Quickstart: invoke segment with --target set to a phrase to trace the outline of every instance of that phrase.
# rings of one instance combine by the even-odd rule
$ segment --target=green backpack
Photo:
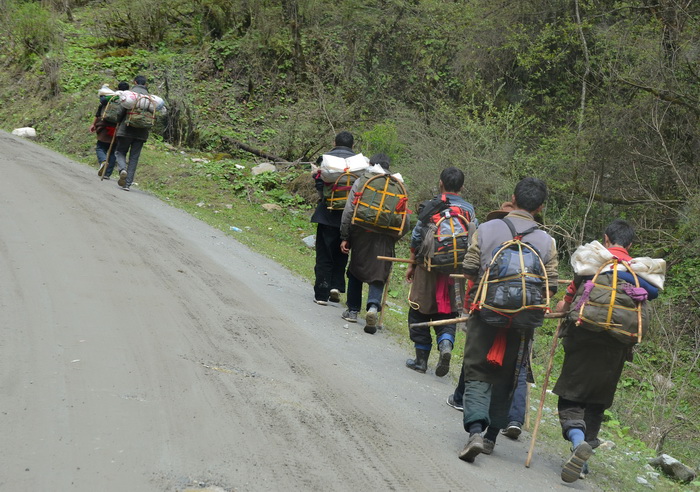
[[[118,95],[113,96],[107,96],[107,102],[104,106],[101,115],[101,119],[105,122],[114,125],[118,123],[122,115],[123,109],[120,103],[120,99]]]
[[[390,174],[378,174],[366,180],[354,195],[352,224],[373,231],[399,237],[403,235],[406,228],[409,211],[407,205],[408,198],[406,188],[400,180]]]
[[[145,129],[149,129],[153,127],[156,118],[155,113],[156,103],[152,96],[145,94],[139,94],[132,109],[127,110],[126,125],[136,128]]]

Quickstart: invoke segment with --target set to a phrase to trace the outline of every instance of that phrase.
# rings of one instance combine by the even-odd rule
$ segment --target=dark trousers
[[[527,401],[527,374],[528,372],[526,364],[523,364],[519,374],[517,386],[513,394],[512,402],[508,414],[508,424],[514,421],[524,425]],[[462,367],[458,383],[453,395],[454,402],[462,405],[464,396],[465,386],[464,372]]]
[[[141,151],[145,142],[145,141],[129,137],[118,137],[115,154],[116,156],[117,165],[120,171],[127,170],[126,187],[130,187],[133,182]],[[128,154],[128,163],[127,160],[127,152]]]
[[[417,349],[430,351],[432,347],[431,327],[419,328],[414,328],[410,326],[411,324],[455,318],[457,317],[457,313],[452,313],[440,314],[436,313],[432,314],[424,314],[410,307],[408,315],[409,334]],[[454,344],[456,329],[456,324],[447,324],[449,325],[434,326],[436,341],[438,344],[445,339],[449,340]]]
[[[348,270],[347,275],[348,279],[347,288],[347,306],[350,311],[361,311],[362,303],[362,288],[363,282],[358,279]],[[368,296],[366,307],[367,310],[374,304],[380,312],[382,308],[382,301],[384,286],[386,283],[379,281],[369,283]]]
[[[463,422],[465,430],[469,432],[471,425],[477,423],[481,423],[483,429],[490,427],[495,430],[499,430],[505,428],[509,422],[508,415],[511,404],[511,385],[506,385],[492,384],[480,381],[466,381],[463,399]]]
[[[597,447],[600,443],[598,436],[603,419],[606,406],[602,404],[595,404],[576,402],[559,397],[558,404],[558,411],[563,438],[568,439],[567,433],[571,429],[576,428],[584,431],[585,439],[593,448]]]
[[[315,280],[314,288],[315,300],[327,301],[329,297],[331,289],[336,289],[343,294],[345,291],[345,270],[348,259],[348,255],[341,252],[340,247],[341,240],[339,228],[330,226],[323,224],[317,224],[316,247]]]

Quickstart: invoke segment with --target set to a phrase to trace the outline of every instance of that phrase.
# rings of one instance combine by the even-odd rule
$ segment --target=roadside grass
[[[261,189],[261,181],[251,176],[249,169],[257,163],[251,161],[226,159],[222,162],[215,156],[176,149],[154,138],[144,146],[136,178],[137,187],[194,216],[285,267],[312,283],[315,252],[302,243],[302,238],[315,234],[315,225],[308,222],[313,207],[299,203],[290,206],[289,198],[271,188],[266,191]],[[601,438],[616,443],[611,449],[600,449],[590,461],[591,473],[586,481],[589,486],[612,491],[646,490],[651,489],[670,491],[699,490],[698,482],[683,485],[672,481],[644,464],[656,454],[639,440],[631,438],[614,417],[609,417],[601,429]],[[407,319],[409,286],[404,279],[406,263],[395,263],[392,272],[383,332],[406,349],[407,358],[414,355],[408,332]],[[537,466],[537,454],[550,453],[565,459],[569,453],[569,442],[562,440],[556,408],[557,398],[548,390],[538,436],[538,444],[532,466]],[[535,340],[533,362],[536,384],[531,387],[529,401],[529,432],[533,431],[543,381],[556,324],[556,320],[546,320]],[[461,365],[465,335],[459,324],[449,377],[456,383]],[[548,389],[553,387],[563,359],[562,350],[556,350]],[[90,151],[70,156],[96,169],[94,156]],[[408,241],[405,237],[397,245],[397,257],[408,257]],[[426,377],[432,377],[437,357],[433,350]],[[261,206],[266,203],[276,203],[282,208],[270,213]],[[47,145],[58,151],[64,151],[53,138]],[[295,170],[292,177],[304,176],[309,170]],[[648,485],[638,483],[638,477],[646,478]],[[309,285],[309,303],[313,294]]]

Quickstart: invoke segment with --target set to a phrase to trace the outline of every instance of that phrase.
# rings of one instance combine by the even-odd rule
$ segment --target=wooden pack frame
[[[617,292],[618,279],[617,270],[618,263],[624,266],[634,279],[635,287],[640,288],[640,285],[638,277],[627,261],[615,257],[602,264],[598,269],[591,281],[595,284],[595,287],[611,291],[611,299],[607,306],[608,308],[605,322],[596,321],[586,318],[583,314],[586,305],[596,305],[604,308],[603,304],[595,303],[588,300],[582,303],[579,309],[576,325],[580,326],[584,323],[590,324],[601,327],[604,330],[609,330],[624,336],[637,337],[637,343],[641,343],[642,339],[643,326],[642,313],[642,302],[635,302],[635,308],[632,309],[615,303]],[[618,324],[612,323],[613,311],[616,309],[635,311],[637,315],[637,321],[638,325],[636,334],[620,329]],[[605,268],[612,264],[612,286],[597,284],[596,281]]]
[[[136,128],[149,128],[153,127],[156,119],[155,113],[156,103],[155,99],[149,94],[139,94],[134,105],[134,109],[127,110],[127,114],[126,125]],[[133,125],[132,118],[135,116],[140,116],[144,118],[144,122],[150,121],[150,124],[142,126],[137,125]],[[141,108],[138,106],[141,100],[142,99],[149,99],[149,107],[153,106],[153,111]]]
[[[404,184],[398,179],[388,174],[378,174],[367,180],[359,191],[355,194],[352,224],[379,232],[400,236],[405,229],[408,213],[407,203],[408,196]],[[370,221],[358,216],[358,210],[360,206],[375,211],[374,218]],[[385,215],[401,216],[400,224],[393,224],[383,225],[381,219]],[[386,208],[387,197],[391,197],[391,201],[396,203],[395,207],[403,202],[405,208],[401,211]],[[398,193],[393,193],[388,190],[390,184],[394,184],[398,189]],[[376,206],[374,198],[381,194],[381,198]],[[375,182],[379,183],[378,179],[384,184],[380,187],[375,187]]]
[[[332,184],[326,183],[326,185],[331,187],[330,195],[326,198],[329,210],[343,210],[352,186],[358,177],[357,174],[350,172],[346,169]]]
[[[549,289],[549,284],[545,266],[539,254],[535,248],[517,238],[504,242],[494,255],[487,269],[481,278],[475,296],[476,301],[473,305],[472,312],[477,311],[484,307],[507,316],[512,316],[524,310],[540,309],[548,313],[550,304]],[[526,292],[526,277],[531,277],[543,279],[545,287],[545,303],[536,305],[526,305],[526,297],[523,295],[523,305],[516,309],[507,309],[497,308],[490,306],[485,303],[489,285],[517,279],[520,276],[523,292]],[[520,260],[521,272],[525,270],[522,252],[523,248],[530,250],[537,257],[543,272],[546,273],[542,276],[527,272],[521,273],[507,277],[490,280],[488,278],[492,267],[501,252],[513,245],[517,245]]]

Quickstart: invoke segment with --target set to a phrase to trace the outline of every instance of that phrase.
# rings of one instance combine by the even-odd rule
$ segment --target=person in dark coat
[[[363,283],[368,283],[368,296],[366,306],[366,323],[364,329],[366,333],[373,334],[377,331],[378,314],[382,308],[383,291],[391,271],[391,262],[378,260],[377,256],[395,257],[395,245],[399,237],[372,231],[352,224],[355,195],[369,178],[379,173],[388,174],[390,169],[390,159],[386,154],[380,153],[370,157],[370,168],[356,180],[348,196],[342,215],[340,232],[341,238],[341,251],[345,254],[350,254],[350,260],[347,272],[348,281],[347,290],[347,308],[340,317],[350,322],[356,322],[361,308]]]
[[[481,320],[477,311],[469,317],[464,351],[463,368],[465,382],[463,420],[464,428],[469,434],[468,442],[459,454],[460,459],[472,463],[480,453],[491,454],[499,431],[507,426],[513,392],[518,379],[523,358],[529,353],[535,327],[528,329],[500,329]],[[523,241],[536,248],[544,265],[551,295],[555,294],[558,277],[558,264],[556,244],[553,238],[537,227],[534,216],[542,210],[547,196],[546,184],[538,178],[525,178],[516,185],[512,201],[514,209],[505,217],[513,226],[517,234],[532,231],[523,236]],[[487,270],[495,251],[504,242],[514,238],[505,220],[492,220],[481,225],[476,232],[463,263],[465,276],[477,283]],[[480,435],[486,428],[486,435]]]
[[[116,153],[111,148],[115,139],[116,125],[102,120],[102,114],[109,98],[105,96],[100,96],[100,105],[96,112],[94,120],[89,129],[90,133],[95,133],[97,137],[96,149],[96,154],[99,166],[97,175],[109,180],[116,163]],[[129,84],[125,82],[119,82],[118,87],[120,91],[129,89]]]
[[[603,419],[604,411],[612,405],[617,386],[626,360],[630,360],[631,346],[623,343],[604,331],[595,332],[576,325],[573,321],[567,320],[562,325],[561,335],[564,357],[561,373],[552,391],[559,396],[558,411],[563,438],[572,442],[572,453],[562,467],[561,477],[566,482],[573,482],[587,472],[587,460],[593,455],[593,450],[601,444],[598,435]],[[628,250],[634,240],[634,230],[630,224],[622,220],[615,220],[606,229],[604,235],[604,245],[615,257],[625,261],[631,260]],[[575,275],[574,280],[569,286],[565,297],[557,306],[557,311],[568,312],[578,288],[587,278]],[[643,289],[646,283],[640,279]]]
[[[317,224],[317,230],[315,248],[316,252],[314,294],[314,302],[320,305],[325,305],[329,302],[339,302],[341,293],[345,293],[345,270],[349,256],[340,250],[340,226],[343,210],[329,210],[327,201],[324,197],[324,187],[328,185],[322,180],[320,171],[314,173],[315,186],[319,194],[319,201],[310,222]],[[342,131],[336,135],[334,142],[336,146],[326,154],[343,158],[353,157],[355,153],[352,149],[354,142],[354,137],[350,132]],[[320,167],[324,156],[320,156],[315,164]]]
[[[125,111],[125,117],[119,125],[117,131],[116,160],[119,171],[119,179],[118,184],[124,191],[129,191],[134,179],[137,166],[143,146],[148,139],[150,133],[148,128],[136,128],[127,124],[126,115]],[[134,78],[134,85],[130,91],[140,94],[147,95],[150,94],[146,88],[147,80],[145,76],[139,75]]]
[[[506,428],[502,429],[501,433],[512,439],[517,440],[521,433],[525,419],[527,400],[527,386],[528,380],[533,381],[530,365],[529,353],[523,360],[508,417],[509,422]],[[460,411],[463,411],[463,398],[465,386],[464,371],[462,368],[458,382],[454,392],[447,397],[447,405]],[[486,217],[485,222],[495,219],[499,219],[508,215],[514,208],[511,202],[506,202],[501,205],[500,209],[489,212]],[[466,297],[468,297],[472,289],[468,288]]]
[[[414,344],[416,356],[406,361],[406,367],[421,373],[426,373],[429,355],[432,348],[431,327],[410,327],[414,324],[457,318],[459,309],[456,298],[456,284],[449,274],[427,269],[421,262],[417,262],[418,252],[428,231],[428,225],[418,220],[412,232],[410,261],[412,261],[406,272],[406,281],[410,283],[408,323],[410,337]],[[445,197],[451,205],[459,207],[473,229],[477,224],[474,207],[460,196],[464,181],[464,173],[456,167],[448,167],[441,172],[439,183],[440,196]],[[456,323],[434,326],[435,337],[440,355],[434,373],[439,377],[445,376],[449,371],[449,366],[456,333]],[[434,199],[422,203],[418,209],[419,215]]]

